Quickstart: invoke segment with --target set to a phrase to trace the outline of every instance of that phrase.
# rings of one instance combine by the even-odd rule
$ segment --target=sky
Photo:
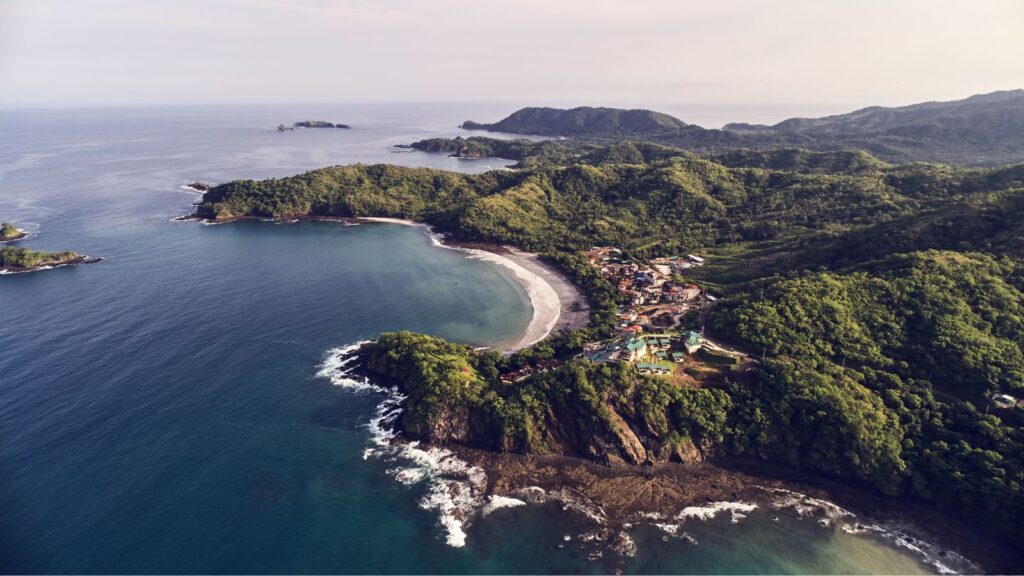
[[[692,103],[850,109],[867,105],[898,105],[931,100],[950,100],[1001,89],[1024,88],[1024,1],[852,0],[720,0],[700,2],[669,0],[0,0],[0,108],[235,103],[408,101],[513,102],[536,105],[623,105],[651,107]]]

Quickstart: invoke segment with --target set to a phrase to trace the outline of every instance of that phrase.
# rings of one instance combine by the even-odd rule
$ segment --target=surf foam
[[[447,449],[435,447],[423,448],[419,442],[396,442],[395,424],[402,413],[401,406],[406,397],[395,388],[385,388],[356,373],[359,349],[367,342],[363,341],[330,350],[317,373],[318,377],[326,378],[334,384],[355,391],[385,394],[367,426],[371,435],[371,446],[364,450],[363,459],[380,458],[395,465],[385,471],[402,485],[411,486],[426,482],[427,492],[419,501],[420,508],[438,513],[438,523],[445,535],[446,542],[453,547],[465,546],[467,536],[465,530],[475,514],[485,508],[485,504],[495,504],[494,500],[485,503],[483,493],[486,487],[486,475],[482,469],[464,462]],[[515,505],[504,501],[497,501],[499,506]]]

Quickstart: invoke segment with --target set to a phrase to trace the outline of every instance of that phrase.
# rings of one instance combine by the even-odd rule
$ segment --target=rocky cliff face
[[[665,379],[643,376],[627,365],[601,365],[573,360],[550,372],[542,372],[514,382],[501,381],[499,375],[509,361],[496,354],[481,353],[425,335],[398,333],[382,335],[379,341],[365,348],[363,365],[372,378],[397,387],[406,397],[399,425],[404,436],[437,444],[457,444],[467,447],[504,452],[572,455],[611,465],[646,465],[669,461],[696,462],[715,447],[715,438],[720,438],[726,412],[720,395],[711,390],[684,388]]]

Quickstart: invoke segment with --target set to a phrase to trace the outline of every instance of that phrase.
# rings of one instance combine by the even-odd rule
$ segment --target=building
[[[634,325],[625,326],[620,329],[621,332],[628,335],[635,336],[639,335],[643,331],[642,326],[634,324]]]
[[[647,363],[641,363],[637,365],[637,367],[641,373],[658,374],[669,374],[670,372],[669,368],[659,364]]]
[[[701,348],[703,339],[699,333],[691,330],[684,334],[682,339],[682,343],[688,354],[693,354]]]
[[[630,362],[637,362],[647,354],[647,344],[642,338],[631,338],[626,344],[626,348],[627,356]]]
[[[1017,403],[1017,399],[1007,394],[1001,394],[995,395],[992,396],[992,400],[995,405],[1000,408],[1013,408]]]
[[[700,287],[694,284],[685,284],[679,288],[680,296],[683,300],[692,300],[697,299],[700,295]]]

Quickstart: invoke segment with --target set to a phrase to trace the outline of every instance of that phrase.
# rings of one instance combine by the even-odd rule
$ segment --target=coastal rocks
[[[641,464],[648,461],[648,457],[646,449],[641,441],[621,416],[613,409],[609,406],[608,410],[611,421],[612,431],[618,441],[619,448],[629,463],[634,464]]]
[[[690,439],[685,439],[672,446],[672,457],[681,463],[688,464],[695,464],[703,462],[704,458],[701,452]]]

